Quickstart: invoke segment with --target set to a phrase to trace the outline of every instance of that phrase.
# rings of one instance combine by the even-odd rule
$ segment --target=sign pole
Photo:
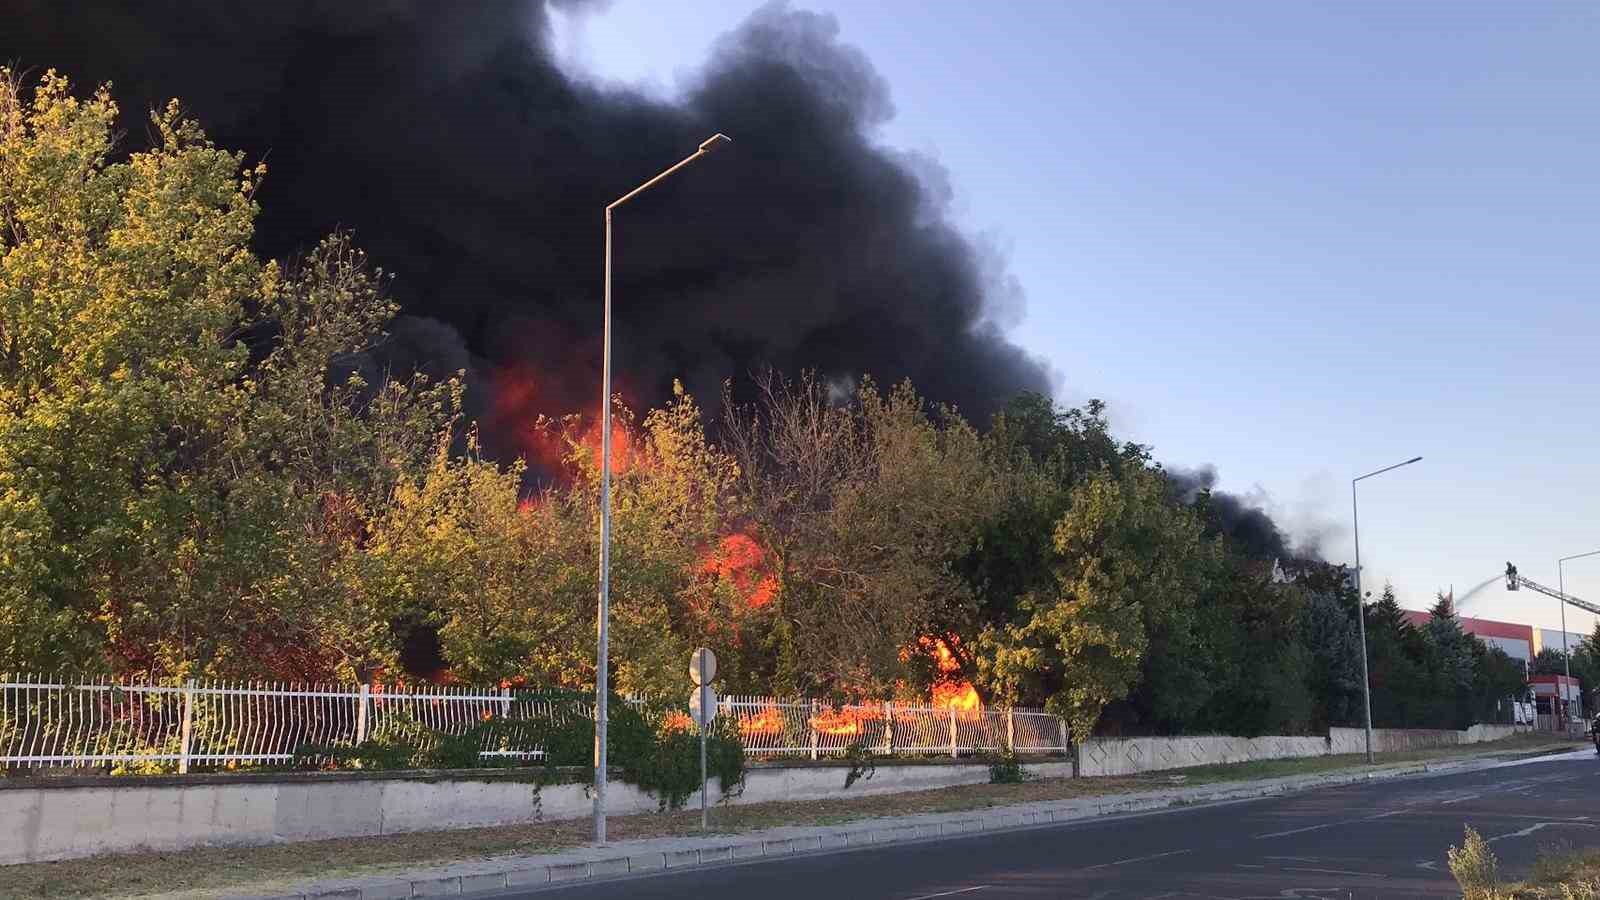
[[[708,830],[707,787],[707,740],[706,727],[701,727],[700,742],[701,796],[701,830]]]
[[[701,831],[708,830],[707,769],[707,753],[708,731],[717,714],[717,697],[710,684],[717,674],[717,661],[713,652],[707,648],[699,648],[692,654],[689,674],[696,687],[691,695],[690,703],[691,713],[699,732],[700,741],[701,807]]]
[[[708,720],[699,726],[700,736],[701,805],[701,827],[702,831],[708,830],[707,785],[707,734],[709,718],[703,714],[702,718]],[[707,654],[695,654],[700,676],[700,682],[703,686],[709,681],[706,670]]]

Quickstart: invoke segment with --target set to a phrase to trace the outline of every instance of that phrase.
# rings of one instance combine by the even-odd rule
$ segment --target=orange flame
[[[662,730],[666,732],[688,732],[694,730],[694,720],[688,715],[679,711],[672,711],[665,716],[662,723]]]
[[[630,469],[638,460],[628,431],[613,419],[611,431],[611,442],[610,455],[613,475],[621,475]],[[602,432],[598,423],[591,425],[580,442],[588,451],[593,464],[597,469],[601,467],[603,461]]]
[[[770,604],[776,596],[778,585],[776,578],[764,571],[766,562],[765,552],[759,543],[749,535],[737,532],[725,536],[719,541],[715,549],[705,554],[699,565],[701,575],[723,580],[731,583],[748,609],[760,609]]]
[[[809,723],[812,729],[824,734],[848,736],[859,736],[863,734],[866,722],[882,719],[882,710],[871,707],[856,707],[839,710],[827,709],[810,718]]]
[[[982,708],[981,700],[974,685],[960,676],[961,664],[955,653],[955,648],[959,647],[959,639],[953,634],[945,637],[925,636],[918,639],[918,648],[933,658],[937,671],[931,694],[931,705],[937,708],[952,708],[961,712],[977,712]]]
[[[784,721],[781,713],[775,705],[768,704],[755,714],[740,714],[737,719],[739,730],[742,736],[779,734],[782,730]]]

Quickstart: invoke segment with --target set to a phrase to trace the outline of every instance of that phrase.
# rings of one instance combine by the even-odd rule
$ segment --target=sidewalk
[[[1146,812],[1196,804],[1237,801],[1372,780],[1455,773],[1530,763],[1570,755],[1590,755],[1587,751],[1510,760],[1494,756],[1430,763],[1395,765],[1359,770],[1021,804],[984,810],[865,819],[838,826],[777,827],[731,835],[648,839],[527,856],[511,856],[386,874],[382,876],[309,882],[272,895],[237,893],[226,896],[256,900],[392,900],[416,897],[457,896],[561,882],[709,866],[761,857],[832,851],[882,844],[1077,821],[1104,815]]]

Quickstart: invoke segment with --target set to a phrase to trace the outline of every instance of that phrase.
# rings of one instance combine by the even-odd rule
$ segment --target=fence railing
[[[781,701],[768,697],[730,696],[719,705],[720,714],[734,718],[748,755],[762,757],[807,757],[815,759],[844,754],[853,744],[879,755],[960,755],[966,752],[997,752],[1011,747],[1015,752],[1065,752],[1068,748],[1064,721],[1053,715],[1034,709],[964,709],[883,702],[832,707],[816,702]]]
[[[189,771],[191,767],[222,768],[290,763],[305,758],[305,747],[349,747],[403,731],[411,741],[438,741],[441,735],[465,736],[483,721],[592,716],[592,705],[577,701],[556,701],[497,688],[190,682],[178,685],[23,677],[0,677],[0,768],[109,767],[123,771]],[[1038,710],[956,709],[877,703],[832,707],[821,703],[741,696],[723,699],[718,711],[736,724],[749,757],[825,757],[842,755],[854,744],[881,755],[952,755],[1012,748],[1018,752],[1065,752],[1066,730],[1059,718]],[[506,733],[487,731],[478,749],[479,757],[542,758],[542,747],[508,742]]]

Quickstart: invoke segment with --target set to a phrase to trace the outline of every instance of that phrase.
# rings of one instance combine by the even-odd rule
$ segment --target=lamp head
[[[703,153],[707,153],[715,149],[724,144],[731,143],[731,139],[722,133],[718,133],[703,141],[699,146],[699,152]]]

